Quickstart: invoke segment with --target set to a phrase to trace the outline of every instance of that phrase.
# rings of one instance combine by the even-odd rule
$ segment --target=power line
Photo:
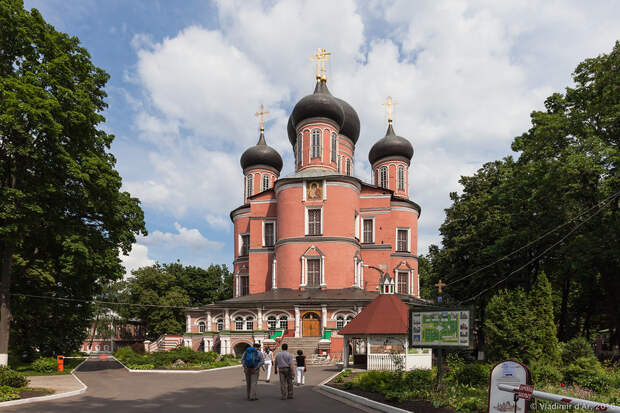
[[[565,235],[558,241],[530,260],[523,265],[507,275],[506,277],[489,287],[484,289],[477,294],[465,300],[461,301],[461,304],[471,301],[480,296],[491,289],[494,288],[505,281],[513,275],[521,270],[549,251],[562,242],[570,235],[596,215],[603,210],[603,205],[600,208],[587,218],[581,222]]]
[[[139,307],[160,308],[187,309],[193,308],[192,307],[184,306],[157,305],[153,304],[144,304],[121,302],[116,302],[106,301],[91,299],[90,300],[65,297],[60,297],[44,296],[28,294],[16,293],[10,294],[14,296],[19,296],[33,298],[74,302],[87,303],[94,304],[117,305],[123,305]]]
[[[619,191],[603,200],[597,204],[585,210],[568,221],[556,227],[534,240],[528,243],[495,261],[494,262],[476,270],[473,272],[455,280],[447,283],[446,287],[456,283],[468,278],[480,272],[493,266],[515,254],[545,238],[555,232],[559,230],[569,224],[573,222],[593,209],[601,206],[619,195],[620,195],[620,191]]]

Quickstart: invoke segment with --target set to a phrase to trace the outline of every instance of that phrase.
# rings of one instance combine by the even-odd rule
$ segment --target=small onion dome
[[[327,118],[333,120],[338,126],[338,128],[342,128],[344,122],[345,116],[344,110],[336,98],[332,96],[327,87],[325,79],[317,82],[317,83],[313,94],[305,96],[295,106],[292,112],[289,122],[295,127],[301,122],[306,119],[317,117]],[[296,136],[292,140],[289,129],[289,138],[294,146],[296,140]]]
[[[369,160],[372,166],[377,161],[383,158],[393,156],[401,156],[406,158],[410,161],[413,155],[414,150],[409,140],[395,134],[391,123],[390,122],[385,136],[374,144],[369,153]]]
[[[340,104],[343,109],[345,115],[344,122],[340,130],[340,134],[346,136],[353,141],[354,145],[356,143],[359,137],[360,131],[360,121],[358,115],[352,106],[345,101],[339,98],[335,98]]]
[[[289,140],[293,146],[295,146],[296,140],[296,130],[294,125],[293,124],[293,119],[290,115],[288,120],[287,127],[287,132],[289,139]]]
[[[260,137],[257,144],[247,149],[242,155],[240,161],[241,166],[244,170],[248,167],[256,165],[266,165],[275,168],[279,173],[282,169],[283,163],[281,156],[276,150],[266,144],[264,135],[264,131],[261,130]]]

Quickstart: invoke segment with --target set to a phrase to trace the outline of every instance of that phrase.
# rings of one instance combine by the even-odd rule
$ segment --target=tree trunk
[[[4,366],[8,365],[8,355],[10,328],[10,322],[12,321],[12,317],[10,309],[10,293],[11,275],[13,255],[13,248],[8,248],[4,247],[2,251],[1,259],[2,261],[0,279],[0,366]]]

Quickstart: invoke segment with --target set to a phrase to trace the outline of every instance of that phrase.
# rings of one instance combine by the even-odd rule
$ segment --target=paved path
[[[42,387],[54,390],[55,393],[60,393],[78,390],[82,389],[82,385],[71,373],[66,375],[48,376],[28,376],[29,381],[29,387]]]
[[[54,401],[36,403],[11,407],[0,408],[0,412],[74,413],[81,412],[95,413],[152,412],[238,412],[246,410],[254,412],[302,412],[337,413],[360,412],[357,408],[325,396],[313,389],[322,380],[335,373],[334,367],[309,367],[305,386],[295,387],[295,398],[291,400],[280,400],[278,378],[267,384],[260,378],[258,392],[259,400],[251,402],[245,399],[245,387],[241,368],[228,369],[197,374],[151,373],[131,373],[126,370],[116,361],[95,361],[89,360],[81,366],[76,374],[89,387],[85,394]]]

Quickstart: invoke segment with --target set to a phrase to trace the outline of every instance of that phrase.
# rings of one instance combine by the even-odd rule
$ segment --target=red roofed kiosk
[[[354,364],[361,364],[366,363],[367,370],[430,369],[432,365],[432,357],[430,349],[408,349],[409,319],[409,307],[395,295],[390,293],[388,288],[387,293],[381,294],[374,300],[339,332],[344,336],[344,367],[347,368],[349,364],[349,344],[353,350]]]

